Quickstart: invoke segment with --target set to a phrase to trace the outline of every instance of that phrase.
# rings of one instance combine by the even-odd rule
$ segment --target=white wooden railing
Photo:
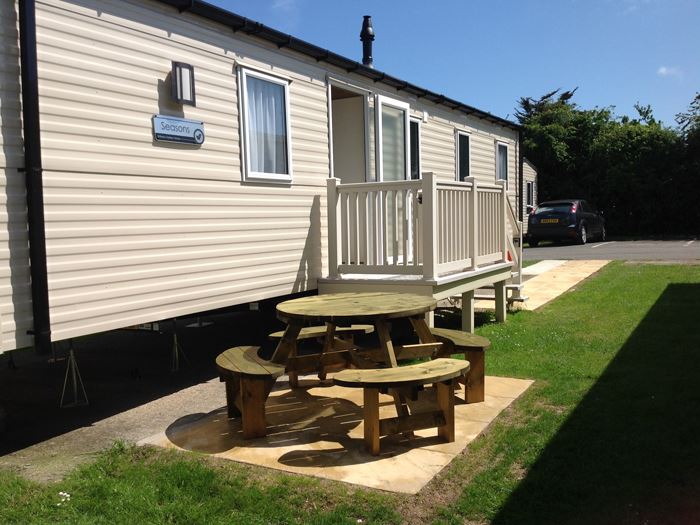
[[[522,222],[518,220],[509,200],[508,202],[507,217],[509,226],[508,245],[508,251],[512,254],[513,264],[513,270],[514,274],[513,283],[518,285],[522,284],[523,245]],[[515,244],[515,239],[519,240],[517,246]],[[519,296],[519,292],[515,295]]]
[[[424,173],[422,180],[341,184],[338,179],[328,179],[329,272],[331,277],[351,273],[388,274],[415,274],[431,280],[448,273],[477,269],[482,266],[507,260],[507,197],[505,184],[478,184],[472,176],[464,182],[438,181],[433,173]]]

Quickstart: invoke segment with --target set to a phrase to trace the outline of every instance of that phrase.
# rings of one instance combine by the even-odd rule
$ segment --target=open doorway
[[[331,94],[331,119],[333,158],[333,169],[334,177],[340,179],[342,183],[362,183],[367,181],[366,101],[366,95],[340,87],[332,85],[330,90]]]

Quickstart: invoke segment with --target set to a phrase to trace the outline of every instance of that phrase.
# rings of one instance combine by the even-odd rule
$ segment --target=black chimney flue
[[[372,47],[372,43],[375,38],[375,34],[372,25],[371,16],[367,15],[363,17],[362,31],[361,31],[360,38],[363,44],[363,53],[362,64],[368,67],[373,67]]]

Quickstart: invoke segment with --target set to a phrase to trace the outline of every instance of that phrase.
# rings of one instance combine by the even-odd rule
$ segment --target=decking
[[[521,238],[521,228],[509,204],[505,181],[494,184],[478,183],[472,176],[463,182],[438,180],[434,173],[424,173],[421,180],[343,184],[337,179],[328,179],[328,277],[319,280],[319,293],[357,291],[402,291],[430,295],[438,299],[461,294],[464,306],[463,329],[472,331],[474,290],[484,286],[495,286],[496,315],[499,320],[505,319],[506,282],[519,274],[522,242],[516,249],[514,238]]]

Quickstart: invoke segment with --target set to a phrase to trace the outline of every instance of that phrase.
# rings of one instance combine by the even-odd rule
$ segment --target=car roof
[[[581,201],[581,199],[560,199],[558,200],[546,201],[539,204],[541,206],[545,205],[570,204]]]

